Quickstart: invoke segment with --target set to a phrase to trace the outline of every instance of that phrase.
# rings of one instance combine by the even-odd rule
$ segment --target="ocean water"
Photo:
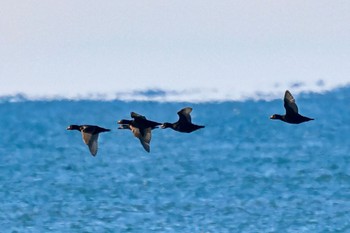
[[[114,101],[65,100],[33,101],[22,99],[15,101],[5,98],[0,101],[0,127],[2,131],[0,150],[0,232],[202,232],[350,232],[350,109],[349,105],[350,87],[344,87],[320,94],[312,93],[302,93],[295,96],[301,114],[317,119],[297,126],[268,119],[271,114],[284,112],[282,98],[271,101],[255,100],[197,103],[176,102]],[[207,127],[190,134],[183,134],[167,129],[155,129],[152,134],[151,153],[146,153],[137,139],[127,130],[118,130],[116,120],[127,118],[132,110],[152,120],[173,122],[177,120],[177,110],[187,106],[193,107],[192,118],[193,122]],[[112,129],[109,133],[100,134],[97,157],[91,156],[78,131],[67,131],[66,127],[71,124],[93,124]]]

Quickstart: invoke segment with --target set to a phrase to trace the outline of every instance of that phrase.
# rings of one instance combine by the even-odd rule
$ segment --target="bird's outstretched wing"
[[[131,117],[135,119],[135,118],[139,118],[146,119],[145,116],[143,116],[134,112],[131,112]]]
[[[93,156],[95,156],[97,154],[98,148],[98,138],[99,134],[94,134],[93,136],[92,134],[90,141],[88,145],[90,151]]]
[[[85,144],[88,145],[91,139],[92,135],[91,133],[87,133],[82,131],[81,134],[82,132],[82,138]]]
[[[139,128],[130,126],[132,127],[130,127],[135,137],[137,137],[140,141],[142,145],[147,152],[150,152],[150,148],[151,134],[151,128],[148,128],[140,130]]]
[[[191,118],[190,113],[192,112],[192,108],[188,107],[182,109],[177,113],[179,116],[180,121],[184,121],[184,120],[190,123],[191,123]]]
[[[97,154],[98,146],[98,135],[100,134],[94,134],[83,132],[82,133],[82,137],[85,144],[88,145],[90,151],[93,156],[95,156]]]
[[[286,110],[286,114],[288,115],[289,114],[298,114],[298,108],[296,104],[295,100],[291,93],[287,90],[286,90],[284,98],[284,106]]]

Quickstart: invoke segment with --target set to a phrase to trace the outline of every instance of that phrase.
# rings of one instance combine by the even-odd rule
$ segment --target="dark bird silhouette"
[[[85,144],[88,145],[90,151],[93,156],[94,156],[97,154],[98,146],[98,139],[99,133],[110,131],[110,129],[106,129],[98,126],[92,125],[71,125],[67,127],[67,130],[77,130],[81,132],[82,133],[82,137]]]
[[[298,112],[298,108],[296,104],[295,100],[291,93],[287,90],[286,90],[284,98],[284,107],[286,110],[286,114],[284,115],[275,114],[270,117],[270,119],[275,119],[279,120],[292,124],[299,124],[307,121],[314,120],[314,119],[300,115]]]
[[[192,132],[201,128],[204,128],[205,126],[196,125],[191,122],[191,118],[190,113],[192,112],[192,108],[188,107],[181,109],[177,114],[179,115],[179,119],[178,121],[174,123],[170,123],[166,122],[162,124],[161,128],[165,129],[166,128],[170,128],[174,130],[179,132],[188,133]]]
[[[127,120],[123,119],[118,121],[118,124],[120,124],[119,129],[130,129],[134,135],[135,137],[139,139],[144,149],[148,152],[150,152],[151,131],[153,129],[158,128],[156,127],[162,124],[154,121],[147,120],[146,117],[141,115],[134,112],[131,112],[131,116],[134,120]]]

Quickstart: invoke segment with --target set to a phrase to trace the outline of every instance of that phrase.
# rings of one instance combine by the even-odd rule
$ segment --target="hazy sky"
[[[300,82],[315,86],[319,80],[323,80],[326,86],[350,83],[350,1],[297,0],[283,1],[236,1],[230,0],[224,1],[193,0],[189,1],[153,0],[102,1],[68,0],[24,1],[2,0],[0,6],[0,96],[20,92],[32,95],[62,95],[66,96],[85,95],[92,93],[110,93],[151,88],[160,88],[172,90],[181,90],[204,89],[213,90],[227,96],[231,93],[250,93],[261,90],[283,89],[293,83]]]

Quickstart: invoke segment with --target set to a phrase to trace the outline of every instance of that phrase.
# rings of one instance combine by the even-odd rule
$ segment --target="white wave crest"
[[[153,89],[137,90],[109,93],[91,93],[75,95],[74,94],[68,95],[37,95],[22,93],[10,95],[0,96],[0,102],[12,102],[35,101],[70,100],[88,100],[111,101],[115,100],[126,101],[145,101],[168,102],[191,102],[195,103],[210,102],[236,101],[255,100],[270,100],[282,98],[284,92],[287,88],[294,94],[298,94],[302,92],[311,92],[320,93],[343,87],[350,87],[350,83],[345,85],[326,85],[323,81],[319,81],[313,85],[306,85],[300,82],[282,86],[278,84],[263,90],[252,90],[240,91],[239,88],[231,89],[217,89],[213,88],[177,90]]]

